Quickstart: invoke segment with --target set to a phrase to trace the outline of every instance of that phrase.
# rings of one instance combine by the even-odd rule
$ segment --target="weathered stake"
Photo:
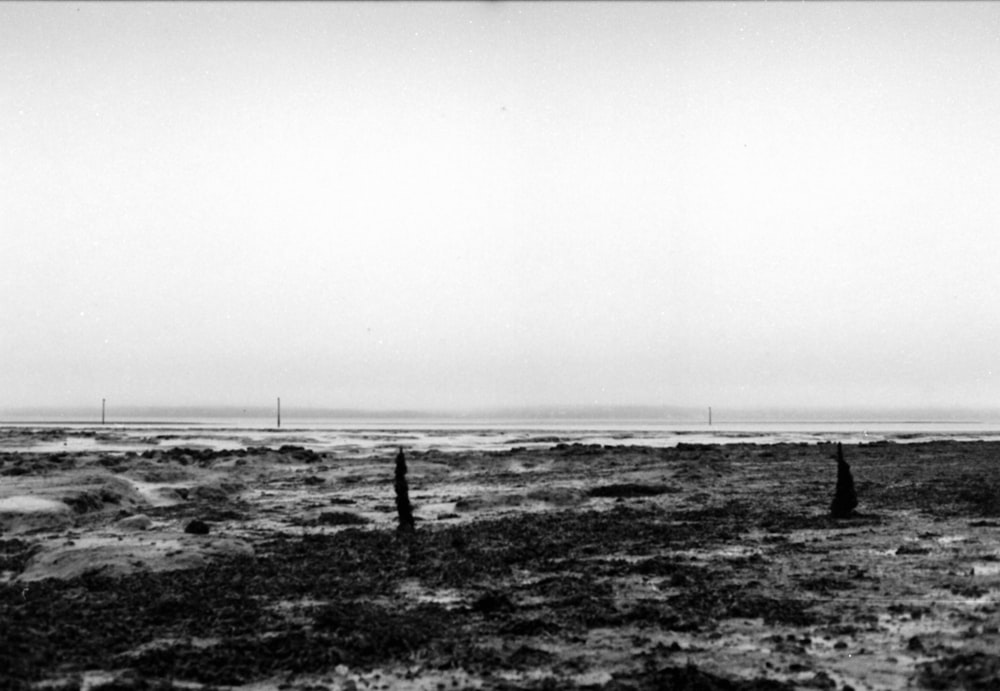
[[[849,465],[844,459],[842,444],[838,442],[837,449],[837,482],[834,497],[830,509],[831,516],[835,518],[848,518],[853,514],[858,502],[852,474]]]
[[[405,457],[401,447],[396,457],[395,476],[395,486],[396,500],[399,522],[397,531],[408,533],[415,531],[415,522],[408,494],[408,484],[406,479],[407,469]]]

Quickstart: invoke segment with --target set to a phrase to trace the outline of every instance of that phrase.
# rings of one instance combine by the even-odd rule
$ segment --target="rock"
[[[141,514],[130,516],[119,520],[116,525],[121,529],[135,531],[148,530],[152,525],[152,520],[147,515]]]
[[[189,522],[184,529],[185,533],[197,535],[207,535],[210,531],[210,526],[204,522],[196,519]]]
[[[842,444],[838,442],[837,449],[837,481],[834,498],[831,504],[830,513],[835,518],[847,518],[853,515],[858,503],[852,474],[849,465],[844,459]]]
[[[513,611],[516,607],[510,597],[505,593],[493,590],[485,593],[478,598],[471,604],[471,610],[488,615],[500,612],[508,612]]]
[[[291,445],[283,445],[276,451],[280,454],[289,456],[294,460],[309,463],[316,463],[321,460],[320,456],[314,451],[301,446]]]

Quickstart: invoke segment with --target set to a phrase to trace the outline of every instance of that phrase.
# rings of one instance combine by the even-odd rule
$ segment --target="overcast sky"
[[[996,406],[1000,399],[1000,3],[129,3],[18,3],[0,3],[0,407],[87,404],[105,397],[119,404],[268,404],[401,408],[557,404]]]

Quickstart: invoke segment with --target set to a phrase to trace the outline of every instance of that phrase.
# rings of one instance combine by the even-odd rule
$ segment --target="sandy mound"
[[[43,544],[42,549],[29,560],[24,571],[16,580],[26,582],[36,581],[48,578],[70,579],[87,574],[99,574],[105,576],[120,576],[145,571],[168,571],[194,568],[206,565],[216,558],[227,556],[252,556],[254,551],[248,542],[237,539],[193,536],[170,531],[145,532],[142,536],[128,535],[113,535],[89,537],[80,540]]]
[[[73,518],[71,509],[64,502],[33,496],[16,495],[0,499],[0,531],[10,533],[22,533],[40,530],[61,530],[72,524]]]
[[[127,517],[120,520],[115,523],[115,527],[122,530],[130,530],[132,531],[147,530],[152,527],[153,523],[151,519],[144,514],[139,514]]]
[[[110,475],[96,474],[75,477],[73,485],[61,487],[53,491],[61,501],[80,514],[98,512],[108,510],[133,509],[144,506],[148,503],[134,485],[125,479]]]
[[[0,500],[8,500],[20,496],[61,503],[78,515],[110,510],[132,509],[146,505],[146,500],[131,482],[103,470],[71,471],[59,474],[53,473],[30,477],[23,476],[4,484],[0,489]],[[24,509],[15,509],[20,513]]]

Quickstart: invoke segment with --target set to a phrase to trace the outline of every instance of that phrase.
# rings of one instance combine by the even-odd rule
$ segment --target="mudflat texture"
[[[0,465],[0,688],[490,689],[996,689],[1000,678],[1000,443],[943,441],[934,443],[844,445],[859,503],[853,516],[837,520],[829,516],[837,475],[835,445],[682,445],[666,449],[558,444],[544,449],[407,453],[409,491],[417,524],[413,533],[396,532],[393,449],[362,457],[290,446],[222,451],[180,448],[123,453],[3,453]]]

